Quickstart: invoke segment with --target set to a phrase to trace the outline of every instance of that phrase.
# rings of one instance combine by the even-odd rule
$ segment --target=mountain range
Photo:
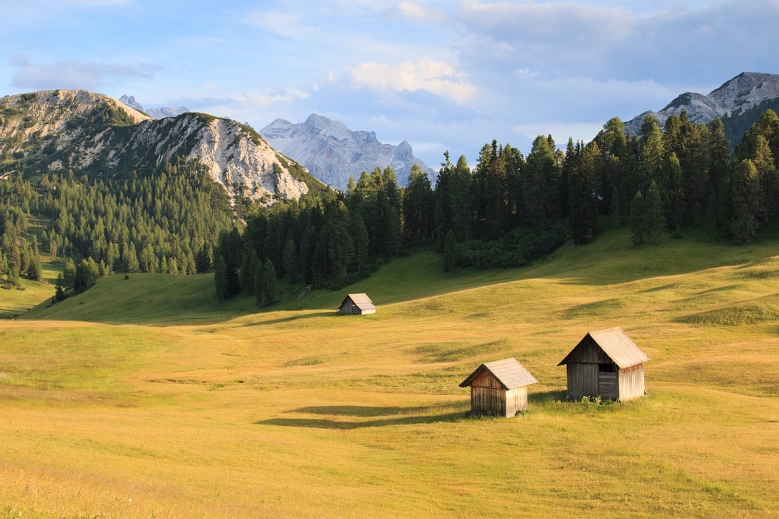
[[[40,173],[63,173],[71,168],[97,178],[120,178],[134,171],[148,171],[167,160],[172,161],[177,157],[198,161],[206,167],[211,178],[222,185],[231,197],[241,194],[267,204],[282,198],[298,198],[311,190],[325,190],[325,186],[298,164],[273,149],[251,128],[231,120],[198,113],[189,112],[173,118],[154,120],[147,115],[111,98],[83,90],[49,90],[0,98],[0,150],[2,170],[22,166],[28,171]]]
[[[147,114],[153,119],[161,119],[167,117],[174,117],[190,111],[189,109],[184,106],[174,108],[166,107],[145,109],[136,100],[134,96],[122,95],[119,99],[120,102],[136,110]]]
[[[690,92],[682,93],[659,112],[647,111],[633,118],[625,124],[625,129],[634,135],[640,134],[641,125],[647,115],[652,114],[657,118],[662,129],[669,115],[680,115],[683,110],[687,112],[688,119],[695,123],[706,124],[719,117],[723,122],[726,134],[729,138],[732,146],[737,145],[746,130],[769,108],[779,112],[779,74],[743,72],[706,95]]]
[[[371,172],[375,167],[384,168],[389,166],[394,169],[400,185],[407,185],[412,166],[416,164],[434,180],[436,173],[422,161],[414,157],[411,145],[406,140],[396,146],[379,142],[374,131],[352,131],[343,123],[313,113],[302,124],[295,124],[283,119],[277,119],[259,131],[272,147],[306,167],[312,175],[329,185],[345,191],[350,176],[357,180],[363,171]]]

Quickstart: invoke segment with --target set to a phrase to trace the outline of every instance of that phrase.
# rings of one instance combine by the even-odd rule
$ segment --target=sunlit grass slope
[[[435,254],[425,252],[394,260],[348,292],[367,291],[380,308],[374,317],[339,316],[334,312],[344,292],[315,292],[298,301],[299,287],[290,288],[279,306],[254,314],[249,297],[220,307],[211,298],[210,277],[140,276],[104,278],[89,292],[56,305],[27,311],[28,319],[0,324],[0,517],[717,517],[775,517],[779,510],[779,259],[771,242],[742,247],[687,238],[636,249],[629,245],[627,230],[615,230],[584,247],[568,247],[528,268],[493,272],[441,272]],[[648,397],[632,403],[601,405],[564,401],[565,370],[556,365],[586,331],[620,324],[652,359],[646,366]],[[541,381],[531,388],[529,414],[509,419],[468,419],[469,393],[457,384],[481,363],[513,355]]]

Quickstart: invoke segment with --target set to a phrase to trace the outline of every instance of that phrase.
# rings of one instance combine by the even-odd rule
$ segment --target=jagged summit
[[[134,96],[122,95],[119,99],[120,102],[137,110],[145,113],[153,119],[161,119],[167,117],[174,117],[190,111],[189,109],[184,106],[176,108],[165,107],[157,108],[152,108],[145,110],[143,108],[136,100]]]
[[[0,97],[0,173],[21,162],[26,170],[36,172],[63,172],[69,169],[109,179],[136,170],[149,170],[167,160],[183,157],[188,161],[195,160],[206,166],[212,179],[222,184],[231,196],[243,195],[268,203],[280,198],[298,198],[312,188],[323,189],[322,185],[300,166],[279,153],[250,128],[234,121],[196,113],[186,113],[174,118],[156,120],[124,103],[103,95],[81,90],[55,90]]]
[[[422,161],[414,157],[412,148],[406,140],[396,146],[382,143],[377,140],[375,132],[369,131],[352,131],[343,123],[313,113],[302,123],[298,124],[282,119],[277,119],[261,130],[260,134],[275,148],[303,165],[317,178],[326,183],[340,189],[345,189],[350,176],[357,179],[363,171],[371,171],[377,166],[383,169],[389,165],[394,169],[401,185],[407,184],[410,171],[413,164],[417,164],[433,178],[436,173]]]
[[[693,122],[706,124],[717,118],[722,118],[731,141],[741,138],[739,131],[742,127],[749,125],[760,116],[765,109],[773,107],[772,103],[779,99],[779,74],[744,72],[728,81],[707,95],[690,92],[683,93],[658,112],[646,111],[626,123],[626,130],[635,135],[639,133],[642,122],[648,114],[654,114],[662,128],[670,115],[680,115],[683,110],[687,112],[688,119]]]

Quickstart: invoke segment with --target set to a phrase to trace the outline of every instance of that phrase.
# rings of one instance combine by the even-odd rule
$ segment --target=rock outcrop
[[[684,109],[690,122],[707,124],[716,118],[721,118],[732,141],[741,137],[743,133],[738,131],[754,122],[767,108],[771,108],[779,98],[779,75],[764,73],[749,73],[745,72],[728,81],[707,95],[688,92],[680,95],[659,112],[647,111],[625,123],[626,130],[635,135],[639,135],[641,125],[648,114],[653,114],[658,120],[663,128],[666,121],[670,115],[680,115]]]
[[[112,178],[138,171],[150,170],[167,160],[172,161],[179,157],[205,165],[212,179],[222,184],[231,196],[243,195],[267,203],[284,198],[298,198],[312,188],[320,190],[325,187],[299,165],[271,148],[255,131],[234,121],[196,113],[186,113],[174,118],[152,120],[149,116],[111,98],[83,90],[72,91],[61,90],[0,97],[0,146],[0,173],[21,162],[27,171],[62,172],[71,169],[101,178]]]
[[[137,110],[145,113],[153,119],[160,119],[168,117],[174,117],[190,111],[189,109],[184,106],[176,108],[165,107],[145,109],[136,100],[134,96],[122,95],[119,99],[120,102]]]
[[[434,180],[435,172],[420,160],[414,157],[412,148],[408,142],[404,141],[397,146],[382,143],[377,140],[374,132],[349,130],[342,122],[334,121],[322,116],[311,114],[303,124],[296,124],[278,118],[259,132],[276,149],[306,167],[312,175],[328,185],[344,190],[350,176],[357,180],[363,171],[371,172],[376,167],[384,168],[390,165],[395,171],[400,185],[407,185],[411,166],[417,163]]]

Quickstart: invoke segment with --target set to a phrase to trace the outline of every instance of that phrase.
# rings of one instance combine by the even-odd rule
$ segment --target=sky
[[[627,120],[647,110],[659,110],[684,91],[707,93],[743,71],[779,73],[776,52],[779,48],[779,0],[637,0],[629,3],[609,0],[568,1],[346,1],[277,1],[0,0],[0,96],[44,89],[87,89],[111,96],[132,95],[146,108],[186,106],[191,110],[232,118],[260,129],[277,118],[301,123],[313,112],[345,123],[350,129],[375,131],[379,141],[395,144],[409,140],[416,155],[435,168],[448,149],[454,157],[464,154],[472,164],[481,147],[494,139],[528,152],[536,134],[551,134],[563,148],[568,138],[590,140],[611,116]]]

